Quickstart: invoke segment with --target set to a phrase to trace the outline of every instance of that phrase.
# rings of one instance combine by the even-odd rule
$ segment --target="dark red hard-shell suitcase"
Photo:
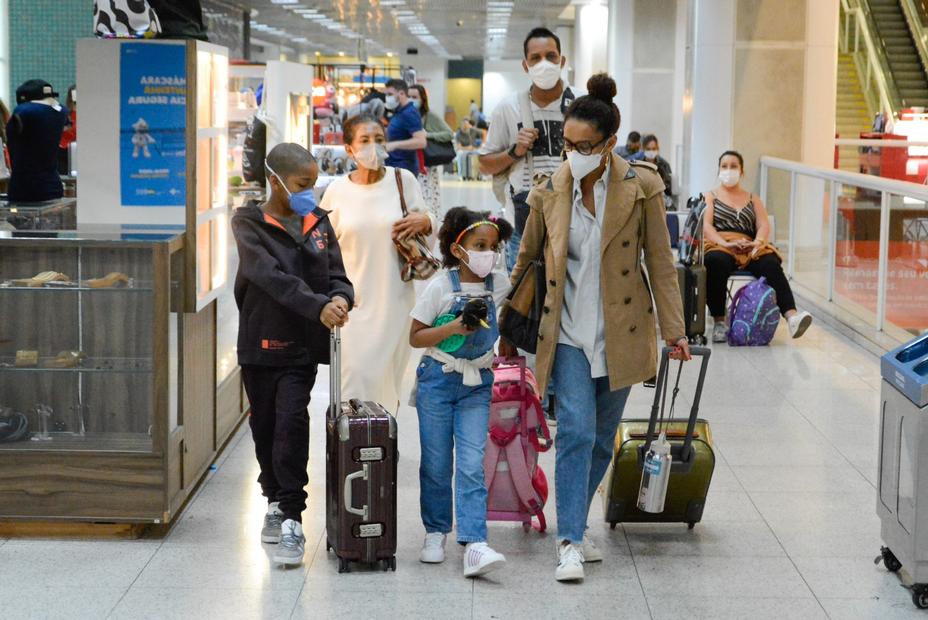
[[[397,479],[397,426],[395,418],[379,404],[355,399],[341,401],[341,342],[337,327],[332,334],[330,376],[330,407],[327,415],[326,480],[327,550],[333,550],[339,561],[339,572],[350,571],[350,562],[381,563],[383,570],[396,569],[397,525],[396,483]]]

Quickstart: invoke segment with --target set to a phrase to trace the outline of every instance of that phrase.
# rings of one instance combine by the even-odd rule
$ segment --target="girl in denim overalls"
[[[496,306],[508,294],[509,282],[505,275],[493,272],[499,248],[511,235],[512,227],[507,221],[460,207],[448,211],[439,233],[440,245],[446,270],[435,277],[421,294],[413,311],[410,342],[414,348],[427,348],[417,371],[416,405],[418,412],[421,449],[420,480],[420,508],[426,535],[420,558],[423,563],[443,562],[446,535],[453,529],[452,505],[456,507],[457,541],[466,546],[464,554],[464,576],[472,578],[500,567],[506,559],[487,545],[486,508],[487,491],[485,486],[483,462],[493,384],[492,362],[497,338]],[[485,319],[478,328],[467,327],[463,313],[469,302],[475,298],[484,299],[488,311]],[[452,501],[452,474],[455,482],[454,497]]]

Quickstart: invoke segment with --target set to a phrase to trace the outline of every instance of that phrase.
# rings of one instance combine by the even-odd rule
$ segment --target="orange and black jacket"
[[[325,210],[317,208],[303,219],[303,240],[299,242],[277,221],[261,209],[258,203],[252,202],[236,211],[231,223],[239,254],[239,265],[234,287],[234,294],[240,313],[238,343],[238,360],[241,365],[289,366],[329,363],[329,332],[320,321],[321,310],[336,296],[343,296],[352,307],[354,298],[353,287],[346,274],[335,233]]]

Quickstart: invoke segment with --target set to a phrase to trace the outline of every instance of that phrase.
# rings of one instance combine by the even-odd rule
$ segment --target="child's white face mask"
[[[481,278],[485,278],[492,272],[497,260],[497,253],[493,251],[477,251],[465,250],[468,256],[467,267],[477,276]]]

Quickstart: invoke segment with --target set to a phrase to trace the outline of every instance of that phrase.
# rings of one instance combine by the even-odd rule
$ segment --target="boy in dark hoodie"
[[[354,290],[346,275],[336,236],[327,212],[317,207],[312,188],[318,176],[318,167],[310,152],[297,144],[282,143],[272,149],[265,162],[271,197],[263,205],[253,201],[235,212],[231,224],[240,259],[234,290],[239,312],[238,358],[251,408],[249,420],[260,470],[258,481],[269,504],[261,535],[262,542],[279,543],[272,560],[281,564],[301,564],[306,544],[301,525],[301,515],[307,504],[309,421],[307,407],[319,364],[329,364],[329,330],[345,324],[353,302]]]

